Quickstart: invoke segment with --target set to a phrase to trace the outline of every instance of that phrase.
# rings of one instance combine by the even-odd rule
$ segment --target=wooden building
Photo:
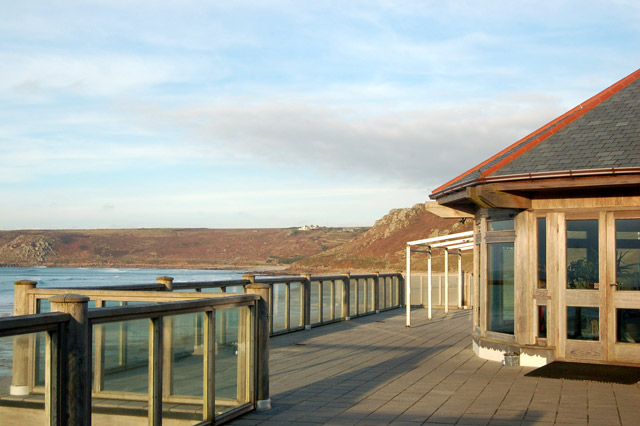
[[[475,215],[473,348],[480,357],[502,361],[505,352],[519,353],[521,365],[542,365],[554,359],[640,364],[640,69],[434,191],[431,197],[442,205]]]

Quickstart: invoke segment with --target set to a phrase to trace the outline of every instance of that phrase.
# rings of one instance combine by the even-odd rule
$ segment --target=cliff
[[[447,219],[434,215],[426,209],[426,204],[417,204],[411,208],[391,210],[388,214],[376,222],[372,228],[358,236],[353,240],[335,248],[309,257],[294,263],[290,269],[294,271],[312,270],[317,271],[402,271],[406,269],[406,242],[471,230],[473,221],[469,219]],[[426,255],[417,253],[412,258],[412,269],[419,271],[426,270]],[[463,257],[463,269],[472,270],[473,257],[471,252],[464,252]],[[444,261],[442,256],[434,251],[433,264],[434,269],[442,270]],[[451,265],[452,270],[458,267],[456,263]]]

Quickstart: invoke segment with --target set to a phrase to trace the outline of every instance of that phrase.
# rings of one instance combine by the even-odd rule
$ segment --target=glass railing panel
[[[216,415],[222,414],[250,401],[251,390],[249,377],[251,373],[251,334],[250,311],[248,307],[235,307],[237,308],[221,309],[216,311],[216,325],[215,374],[215,405]],[[222,326],[218,327],[219,322]]]
[[[385,294],[386,302],[385,307],[388,308],[392,306],[393,305],[392,294],[392,280],[390,277],[386,277],[385,280]]]
[[[323,293],[322,307],[323,305],[322,316],[322,321],[332,321],[332,314],[333,294],[332,285],[330,280],[326,280],[321,282],[323,290],[322,295]]]
[[[358,312],[361,314],[366,312],[366,280],[364,279],[359,279],[358,282]]]
[[[375,282],[373,278],[368,278],[367,281],[367,290],[368,288],[367,295],[367,312],[373,312],[375,309]]]
[[[273,332],[281,331],[286,329],[286,283],[276,283],[271,285],[273,289],[272,300]]]
[[[399,283],[397,277],[391,277],[392,287],[392,302],[393,300],[392,306],[397,306],[398,304],[398,285]]]
[[[149,352],[149,319],[140,319],[93,325],[92,331],[92,365],[93,379],[92,388],[94,392],[92,400],[92,418],[94,424],[102,423],[113,416],[136,416],[140,418],[140,424],[145,424],[147,415]]]
[[[351,316],[355,316],[357,313],[357,280],[353,279],[350,279],[350,312]]]
[[[320,322],[319,313],[320,315],[320,288],[321,282],[315,281],[311,281],[310,286],[311,290],[310,311],[310,320],[311,324],[316,324]]]
[[[411,283],[410,290],[411,288],[411,305],[421,305],[422,303],[421,293],[422,275],[412,275],[410,283]]]
[[[45,415],[44,389],[45,379],[43,366],[42,381],[42,386],[38,386],[31,373],[32,367],[38,356],[44,361],[44,348],[42,354],[38,355],[35,349],[37,340],[45,342],[45,333],[41,332],[0,338],[0,425],[5,425],[21,424],[25,425],[38,424],[48,424]]]
[[[164,317],[163,330],[164,338],[169,340],[163,342],[164,348],[164,356],[169,358],[163,360],[163,419],[175,419],[202,420],[204,403],[203,399],[204,389],[204,324],[205,318],[203,313],[191,313]]]
[[[299,282],[294,282],[290,284],[290,328],[302,327],[304,325],[303,306],[303,297],[302,284]]]
[[[225,291],[228,293],[243,293],[244,291],[244,287],[240,285],[236,286],[227,286]]]
[[[343,300],[343,291],[344,285],[342,280],[335,280],[334,306],[335,318],[341,318],[345,317],[342,304]]]

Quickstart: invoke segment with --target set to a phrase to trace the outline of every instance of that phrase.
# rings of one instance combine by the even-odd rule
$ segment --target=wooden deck
[[[438,424],[481,425],[560,424],[636,425],[640,416],[640,387],[636,385],[620,385],[523,377],[532,368],[510,367],[477,358],[470,348],[471,312],[452,310],[446,317],[442,311],[436,310],[433,321],[427,322],[425,309],[415,309],[412,316],[413,328],[404,327],[404,311],[397,310],[271,338],[271,394],[273,410],[250,413],[230,423],[234,425],[409,425]]]

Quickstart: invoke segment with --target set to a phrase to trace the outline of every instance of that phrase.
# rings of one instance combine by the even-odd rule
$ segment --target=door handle
[[[609,286],[612,287],[617,287],[620,285],[617,283],[609,283]]]

